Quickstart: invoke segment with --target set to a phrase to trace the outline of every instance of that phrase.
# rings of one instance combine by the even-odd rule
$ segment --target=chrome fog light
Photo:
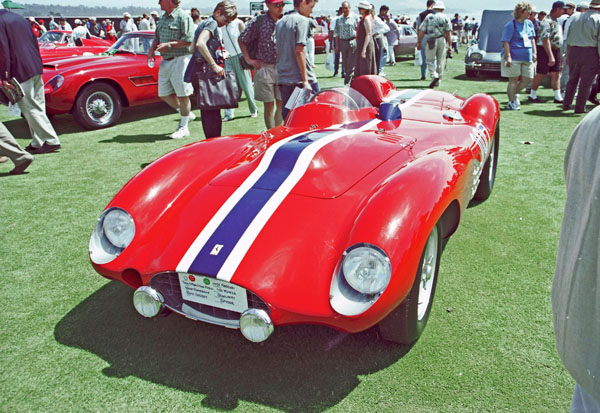
[[[269,316],[264,310],[256,309],[248,309],[241,314],[240,321],[240,329],[245,338],[252,342],[261,342],[266,340],[271,335],[274,330],[273,324]]]
[[[162,296],[159,292],[147,286],[142,286],[135,291],[133,297],[133,304],[138,313],[145,317],[153,317],[159,314],[163,307],[164,298]]]

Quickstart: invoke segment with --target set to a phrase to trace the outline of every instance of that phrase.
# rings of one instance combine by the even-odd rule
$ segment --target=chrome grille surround
[[[241,313],[215,307],[186,300],[182,298],[178,275],[176,272],[167,272],[157,274],[150,279],[149,286],[161,293],[164,298],[164,305],[171,310],[191,319],[210,323],[236,329],[240,327],[239,321]],[[270,314],[270,310],[264,301],[259,298],[256,294],[246,289],[249,308],[261,309]]]

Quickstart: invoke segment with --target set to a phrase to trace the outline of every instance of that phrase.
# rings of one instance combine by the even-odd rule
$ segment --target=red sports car
[[[377,325],[384,339],[411,345],[418,339],[428,319],[434,295],[443,245],[458,227],[463,212],[472,199],[486,200],[494,185],[499,143],[499,108],[495,98],[480,93],[465,99],[436,90],[396,90],[391,82],[376,76],[362,76],[353,81],[350,88],[323,89],[309,103],[291,110],[284,125],[262,133],[220,137],[191,144],[167,154],[142,170],[123,187],[103,211],[90,238],[89,251],[93,267],[104,277],[122,282],[134,288],[133,303],[139,314],[149,318],[169,310],[193,319],[238,329],[252,342],[265,341],[278,325],[307,323],[324,325],[348,332],[358,332]]]
[[[99,37],[93,36],[89,39],[85,38],[76,40],[72,37],[71,31],[48,31],[38,39],[40,52],[43,61],[73,56],[78,56],[86,54],[97,54],[103,52],[112,45],[111,41],[105,40]]]
[[[45,86],[46,109],[48,114],[59,114],[72,113],[78,123],[88,129],[107,127],[117,122],[121,114],[123,106],[130,107],[159,101],[157,90],[160,56],[156,56],[156,61],[153,67],[149,67],[146,56],[153,40],[154,32],[148,31],[128,32],[103,53],[99,55],[74,57],[44,62],[44,70],[42,76]]]

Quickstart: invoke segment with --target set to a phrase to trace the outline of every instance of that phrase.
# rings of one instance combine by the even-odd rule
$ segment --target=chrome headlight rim
[[[118,207],[113,207],[106,210],[103,215],[102,227],[104,234],[112,245],[118,248],[124,249],[129,246],[135,236],[135,223],[131,215],[123,209]],[[123,236],[124,231],[119,227],[123,225],[127,226],[127,233]]]
[[[94,264],[105,264],[112,261],[122,253],[130,244],[135,236],[135,222],[129,213],[125,209],[118,207],[110,207],[103,212],[98,219],[95,227],[90,239],[89,248],[90,258]],[[133,234],[128,243],[117,245],[113,244],[105,232],[104,224],[106,216],[114,210],[119,210],[125,213],[131,219],[133,227]]]
[[[357,243],[346,249],[343,254],[340,269],[341,274],[348,285],[357,292],[366,296],[374,296],[379,295],[386,289],[390,282],[392,273],[391,262],[384,250],[376,245],[368,243]],[[383,277],[377,288],[367,288],[361,287],[358,281],[349,274],[346,265],[350,259],[352,259],[355,254],[365,252],[375,254],[377,259],[379,259],[384,271]]]

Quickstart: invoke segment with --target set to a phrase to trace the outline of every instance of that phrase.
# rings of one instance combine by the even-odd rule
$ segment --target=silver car
[[[465,55],[465,71],[467,77],[475,77],[481,74],[486,74],[500,76],[501,53],[503,46],[501,40],[503,29],[505,24],[513,19],[513,10],[484,10],[477,38],[477,43],[468,48]]]

